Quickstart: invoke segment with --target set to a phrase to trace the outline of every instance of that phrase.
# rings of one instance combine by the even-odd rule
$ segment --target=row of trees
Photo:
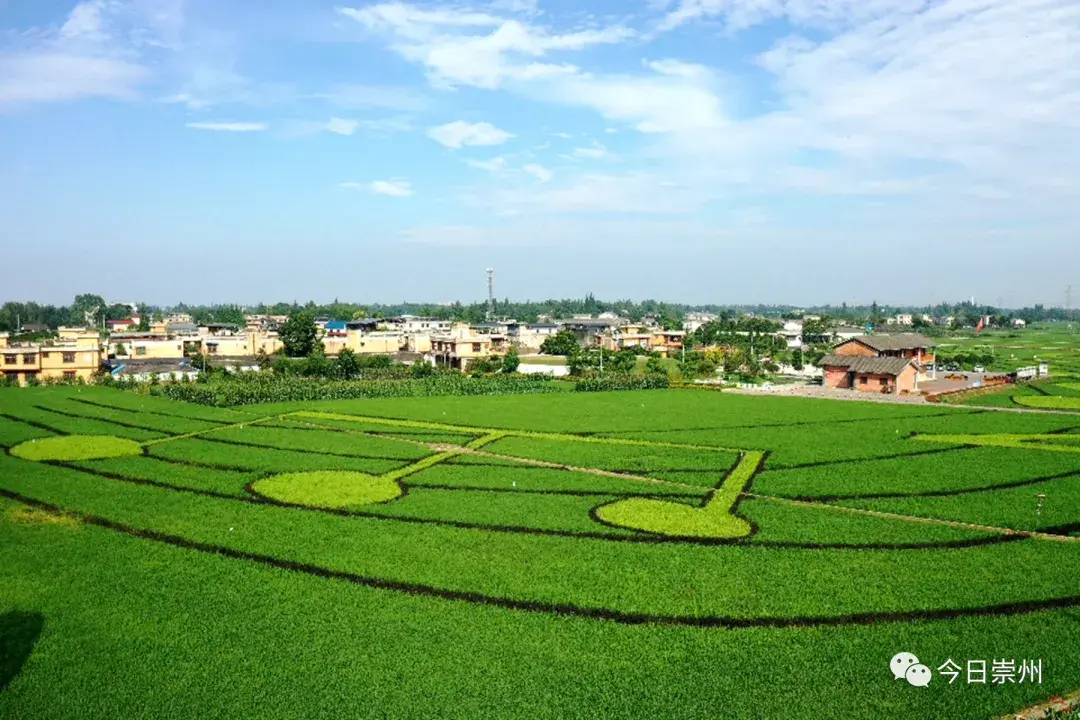
[[[625,300],[603,301],[590,294],[582,298],[516,302],[505,299],[495,302],[496,315],[532,323],[542,314],[555,317],[612,312],[638,322],[647,316],[655,318],[667,329],[679,328],[686,313],[695,311],[715,313],[723,319],[734,319],[750,313],[757,319],[801,319],[804,314],[827,314],[839,322],[860,325],[867,322],[879,327],[888,316],[903,312],[936,317],[953,316],[960,327],[973,327],[980,317],[990,315],[1006,323],[1014,317],[1030,322],[1048,320],[1076,320],[1076,311],[1059,307],[1047,307],[1041,304],[1014,310],[965,302],[918,306],[853,305],[802,307],[786,305],[692,305],[647,299],[641,301]],[[407,313],[465,322],[481,322],[487,317],[487,302],[439,304],[424,303],[366,304],[335,301],[326,304],[289,302],[263,303],[244,307],[234,304],[197,305],[183,303],[167,307],[140,303],[137,310],[146,317],[184,311],[196,321],[243,324],[245,313],[287,315],[303,314],[340,319],[395,316]],[[99,294],[80,294],[67,307],[33,302],[7,302],[0,306],[0,331],[14,331],[21,325],[43,324],[54,328],[61,325],[101,325],[102,321],[126,318],[132,311],[130,305],[108,302]]]

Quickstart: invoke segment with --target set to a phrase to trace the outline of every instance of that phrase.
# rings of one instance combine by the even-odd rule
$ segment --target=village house
[[[931,349],[936,345],[933,341],[917,333],[904,333],[893,335],[868,335],[847,340],[836,346],[831,354],[824,356],[818,364],[824,371],[824,386],[849,389],[861,392],[885,393],[898,395],[917,392],[919,381],[926,379],[926,368],[936,360]]]
[[[37,380],[60,378],[91,380],[101,367],[103,356],[99,335],[93,331],[85,331],[79,335],[62,340],[11,345],[8,333],[0,333],[0,372],[6,380],[13,378],[22,384]]]
[[[1018,318],[1013,318],[1010,322],[1011,327],[1019,329],[1026,327],[1026,321],[1022,319]]]
[[[515,325],[509,328],[509,338],[511,343],[525,350],[538,351],[546,338],[556,335],[560,327],[551,321]]]
[[[431,354],[436,365],[441,365],[457,368],[465,372],[476,359],[490,356],[493,352],[491,336],[481,335],[464,336],[456,334],[440,334],[431,336]]]

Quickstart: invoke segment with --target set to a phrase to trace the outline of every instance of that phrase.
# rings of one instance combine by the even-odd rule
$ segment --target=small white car
[[[973,371],[977,373],[981,373],[985,372],[985,370],[984,366],[979,365],[975,365],[977,366],[974,366]]]

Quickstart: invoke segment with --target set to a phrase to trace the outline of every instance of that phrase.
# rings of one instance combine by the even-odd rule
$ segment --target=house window
[[[16,365],[18,359],[17,355],[4,355],[4,365]]]
[[[23,364],[32,364],[36,363],[36,353],[25,353],[23,356]]]
[[[473,343],[472,346],[472,352],[477,353],[481,352],[481,347],[482,347],[480,343]]]
[[[863,385],[867,384],[868,382],[868,378],[862,375],[859,379],[859,383]]]
[[[36,372],[29,371],[24,373],[23,374],[24,380],[28,383],[36,379],[37,375]]]
[[[207,350],[208,354],[218,354],[218,345],[214,344],[207,344]]]
[[[147,347],[143,346],[139,346],[135,348],[135,356],[145,356],[147,353]]]
[[[880,378],[878,383],[882,386],[886,386],[888,383],[888,379],[886,378]]]
[[[66,378],[74,379],[77,375],[76,371],[71,370],[73,371],[64,371],[63,376]]]
[[[49,353],[47,352],[41,352],[41,357],[42,359],[46,359],[49,358]]]
[[[76,360],[76,353],[72,352],[64,352],[62,355],[62,361],[65,363],[74,363]]]

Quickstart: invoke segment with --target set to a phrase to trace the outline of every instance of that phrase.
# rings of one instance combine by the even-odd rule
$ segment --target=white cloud
[[[356,120],[333,117],[324,126],[326,130],[332,133],[342,135],[349,136],[353,135],[359,126],[359,122]]]
[[[220,122],[203,121],[199,122],[192,122],[186,123],[186,127],[193,129],[212,131],[231,132],[259,132],[267,129],[267,125],[259,122]]]
[[[497,173],[506,170],[507,166],[507,159],[503,156],[498,156],[486,161],[480,161],[471,159],[467,160],[467,164],[475,168],[487,171],[493,173]]]
[[[66,101],[95,97],[118,99],[131,99],[137,95],[137,88],[148,78],[149,72],[141,66],[119,59],[52,52],[36,52],[7,55],[0,54],[0,106],[7,104]]]
[[[427,135],[446,147],[458,149],[464,146],[490,146],[499,145],[514,137],[513,134],[500,129],[487,122],[469,123],[462,121],[456,121],[439,126],[430,128]]]
[[[563,132],[556,132],[551,135],[561,139],[570,139],[574,136],[569,133]]]
[[[325,100],[330,104],[346,108],[380,108],[405,112],[419,112],[427,109],[431,102],[426,96],[412,88],[393,86],[358,84],[342,84],[333,87],[329,92],[316,93],[312,97]]]
[[[538,164],[533,163],[529,163],[522,166],[523,171],[534,177],[542,183],[546,183],[552,179],[552,172]]]
[[[589,28],[558,34],[520,20],[471,10],[446,8],[430,10],[399,2],[371,5],[362,9],[343,8],[338,11],[354,19],[369,30],[389,36],[391,48],[406,59],[423,64],[432,83],[443,88],[465,85],[494,89],[509,81],[525,81],[577,73],[577,67],[564,63],[546,63],[537,60],[551,53],[578,51],[595,45],[619,43],[634,36],[633,31],[621,26]]]
[[[379,180],[368,183],[348,182],[341,183],[341,187],[346,189],[366,191],[378,194],[396,197],[407,197],[413,195],[413,190],[410,182],[400,179],[393,179],[391,180]]]
[[[473,206],[491,210],[501,215],[587,213],[675,214],[690,212],[700,207],[707,197],[696,188],[686,186],[661,176],[639,172],[631,172],[619,175],[592,173],[577,176],[562,184],[549,184],[541,188],[534,185],[506,188],[476,188],[463,193],[462,200]]]
[[[141,61],[132,42],[132,25],[137,19],[126,5],[112,0],[86,0],[75,5],[61,26],[14,35],[16,48],[0,54],[0,107],[19,104],[70,101],[88,98],[131,99],[137,96],[139,87],[149,79],[150,72]]]
[[[598,143],[594,142],[590,147],[578,147],[572,152],[572,157],[583,159],[603,159],[608,153],[605,147]]]

